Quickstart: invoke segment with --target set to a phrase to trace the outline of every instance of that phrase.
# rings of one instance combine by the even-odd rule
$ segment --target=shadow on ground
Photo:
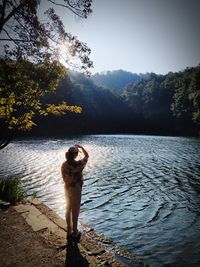
[[[77,267],[77,266],[81,267],[85,267],[89,266],[89,264],[86,258],[84,258],[79,249],[77,242],[68,241],[66,248],[66,254],[65,267]]]

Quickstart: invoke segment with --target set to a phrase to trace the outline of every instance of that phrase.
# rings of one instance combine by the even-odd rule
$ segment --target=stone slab
[[[29,209],[30,205],[31,204],[19,204],[16,206],[14,206],[14,209],[18,212],[20,213],[29,212],[30,208]]]
[[[47,206],[45,204],[41,203],[41,204],[36,206],[37,208],[38,209],[44,214],[52,221],[58,226],[62,229],[66,231],[66,222],[51,209]]]
[[[43,214],[33,205],[26,204],[22,204],[15,207],[15,210],[21,213],[22,213],[22,215],[26,221],[32,228],[35,231],[37,231],[48,228],[50,232],[55,233],[58,231],[59,231],[59,227],[56,225]]]

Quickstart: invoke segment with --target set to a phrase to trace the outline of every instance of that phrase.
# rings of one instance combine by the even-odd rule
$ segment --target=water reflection
[[[200,140],[191,138],[141,136],[108,136],[97,136],[73,137],[68,139],[40,140],[30,140],[14,142],[1,152],[0,167],[0,175],[18,174],[22,177],[24,184],[30,194],[34,192],[48,205],[55,210],[64,218],[65,204],[63,185],[60,173],[60,167],[64,160],[64,154],[68,147],[79,142],[86,147],[90,154],[90,158],[85,171],[85,181],[82,200],[81,219],[91,225],[99,231],[113,238],[116,244],[123,245],[130,251],[140,254],[150,264],[154,266],[162,266],[166,264],[180,264],[184,266],[196,266],[200,265],[199,255],[200,251],[200,222],[199,218],[200,194]]]

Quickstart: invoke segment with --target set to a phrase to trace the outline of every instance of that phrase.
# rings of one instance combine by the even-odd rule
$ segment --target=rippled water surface
[[[200,266],[200,159],[200,139],[175,137],[102,135],[98,136],[91,135],[74,137],[63,139],[51,139],[19,140],[12,143],[0,152],[0,176],[5,176],[17,175],[22,177],[23,183],[29,194],[36,192],[41,199],[64,218],[65,204],[63,185],[60,173],[60,166],[65,159],[64,154],[68,147],[76,143],[82,144],[89,152],[90,156],[89,161],[84,173],[85,177],[80,218],[92,226],[98,231],[103,233],[112,238],[116,244],[124,246],[128,251],[138,254],[151,266]]]

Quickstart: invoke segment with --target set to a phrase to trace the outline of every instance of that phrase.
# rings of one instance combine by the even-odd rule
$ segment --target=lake
[[[68,148],[75,143],[83,145],[88,151],[90,155],[89,161],[84,173],[85,180],[83,190],[80,219],[112,239],[117,246],[122,246],[128,251],[138,255],[151,266],[200,266],[200,138],[171,137],[132,135],[87,135],[85,136],[74,136],[63,138],[16,140],[0,151],[0,176],[20,176],[29,195],[35,192],[42,201],[57,212],[61,217],[65,218],[65,203],[63,187],[60,171],[60,167],[65,158],[65,153]]]

